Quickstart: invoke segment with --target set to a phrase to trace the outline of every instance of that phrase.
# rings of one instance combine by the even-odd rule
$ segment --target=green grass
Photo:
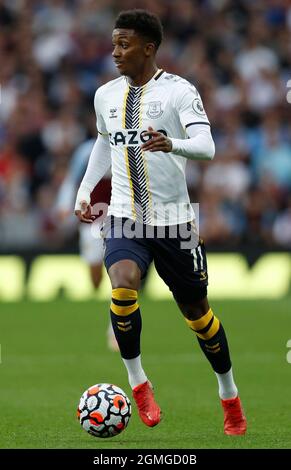
[[[187,327],[173,302],[150,302],[145,297],[142,301],[143,323],[143,357],[144,367],[155,386],[156,397],[163,410],[163,419],[160,425],[152,429],[145,427],[139,420],[135,406],[128,428],[120,435],[112,439],[96,439],[83,431],[75,418],[75,411],[81,394],[87,387],[99,382],[112,382],[122,387],[131,396],[125,371],[118,354],[109,352],[106,346],[105,332],[107,325],[108,303],[74,303],[61,300],[47,304],[25,302],[12,304],[0,304],[0,338],[2,357],[0,368],[0,448],[86,448],[95,449],[148,448],[291,448],[290,404],[291,376],[291,364],[286,363],[287,340],[291,338],[290,299],[273,302],[213,302],[212,306],[217,316],[222,320],[228,335],[236,379],[247,415],[249,428],[247,435],[243,437],[224,436],[222,429],[222,412],[217,395],[216,378]]]

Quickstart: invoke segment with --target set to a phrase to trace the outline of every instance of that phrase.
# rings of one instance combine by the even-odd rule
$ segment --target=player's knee
[[[116,263],[110,267],[108,273],[111,281],[112,289],[117,289],[122,288],[127,289],[138,290],[140,282],[140,271],[138,267],[134,262],[127,260]]]
[[[121,276],[115,279],[111,282],[113,290],[121,288],[133,290],[137,290],[137,287],[135,281],[125,276]]]
[[[208,302],[207,297],[204,298],[199,300],[195,300],[193,301],[189,304],[184,304],[180,303],[178,304],[180,309],[185,317],[189,320],[193,321],[198,319],[206,315],[210,308]]]

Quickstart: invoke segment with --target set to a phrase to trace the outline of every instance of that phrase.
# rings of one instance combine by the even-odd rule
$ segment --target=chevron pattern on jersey
[[[150,196],[148,186],[146,169],[143,154],[139,146],[127,148],[129,169],[133,192],[135,212],[136,212],[136,220],[140,222],[147,223],[151,222],[150,200]],[[126,101],[125,118],[125,129],[132,129],[139,128],[140,124],[140,116],[141,100],[143,89],[141,88],[135,88],[131,87],[129,90]]]
[[[129,90],[126,102],[125,123],[125,128],[129,129],[138,128],[139,126],[139,117],[141,100],[142,92],[142,88],[134,88],[132,86]]]

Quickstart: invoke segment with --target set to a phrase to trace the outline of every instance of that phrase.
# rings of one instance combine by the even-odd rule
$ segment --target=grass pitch
[[[224,325],[229,339],[235,376],[248,420],[248,432],[246,436],[232,437],[223,435],[223,416],[218,398],[216,378],[199,348],[196,340],[186,326],[174,302],[152,302],[143,297],[141,301],[143,320],[142,346],[144,367],[155,387],[155,395],[163,411],[163,419],[159,426],[149,429],[140,421],[134,403],[132,417],[128,427],[122,434],[111,439],[97,439],[84,432],[75,418],[76,409],[82,392],[91,385],[100,382],[112,382],[121,387],[131,396],[124,367],[118,354],[107,351],[105,332],[107,328],[108,304],[98,302],[74,303],[63,300],[45,304],[25,302],[12,304],[0,304],[0,333],[1,353],[0,376],[0,448],[34,448],[145,449],[254,448],[291,448],[290,404],[291,366],[287,361],[287,341],[291,339],[290,298],[280,301],[211,302],[213,309]]]

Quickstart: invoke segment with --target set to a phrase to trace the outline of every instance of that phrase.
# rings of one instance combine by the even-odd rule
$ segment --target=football
[[[90,434],[96,437],[105,438],[112,437],[122,432],[127,427],[131,414],[131,403],[125,392],[120,388],[115,385],[103,383],[92,386],[83,393],[80,400],[77,412],[77,416],[82,427],[86,431]]]

